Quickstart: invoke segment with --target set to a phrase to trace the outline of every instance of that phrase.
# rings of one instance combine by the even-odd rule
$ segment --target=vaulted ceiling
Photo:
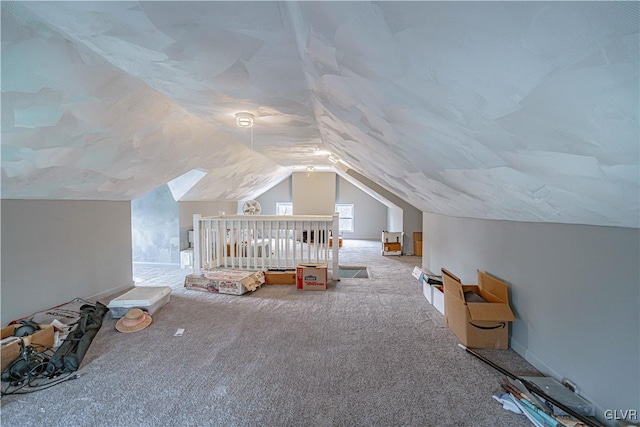
[[[238,200],[254,197],[295,171],[313,165],[318,170],[331,170],[330,153],[340,158],[338,168],[355,170],[423,211],[462,217],[640,227],[639,56],[639,2],[7,2],[2,1],[2,198],[132,200],[167,182],[181,182],[181,200]],[[236,127],[235,114],[241,110],[255,115],[252,130]]]

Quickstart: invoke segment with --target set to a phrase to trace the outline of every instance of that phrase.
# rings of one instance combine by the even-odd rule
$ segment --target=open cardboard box
[[[54,329],[52,325],[41,326],[41,329],[32,334],[22,338],[25,346],[33,346],[36,350],[41,351],[47,348],[52,348],[54,343]],[[16,341],[3,347],[2,347],[0,355],[1,362],[0,371],[4,371],[8,365],[20,356],[22,347],[19,341]],[[2,328],[1,333],[1,338],[3,339],[12,336],[16,328],[22,326],[21,324],[15,324]]]
[[[508,291],[506,283],[478,270],[478,285],[463,285],[458,277],[442,267],[445,295],[445,321],[450,328],[464,345],[470,348],[508,349],[508,322],[516,320],[508,302]],[[482,302],[474,302],[479,299],[485,300]]]

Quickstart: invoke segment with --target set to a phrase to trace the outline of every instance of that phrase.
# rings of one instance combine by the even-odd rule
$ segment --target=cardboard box
[[[222,280],[218,282],[218,289],[219,293],[224,294],[237,295],[241,295],[247,293],[248,289],[240,282],[236,281],[226,281]]]
[[[54,328],[50,325],[44,326],[33,334],[22,338],[26,347],[27,346],[32,345],[36,350],[40,351],[44,350],[43,346],[47,348],[52,348],[54,343]],[[2,347],[0,355],[0,371],[4,371],[8,365],[20,356],[22,347],[19,341],[17,341]],[[15,328],[23,326],[19,324],[15,324],[2,328],[1,333],[1,338],[3,339],[12,336]]]
[[[298,290],[327,290],[328,274],[328,267],[326,263],[319,263],[317,264],[298,264],[296,271],[296,282]]]
[[[458,277],[443,268],[445,307],[445,319],[448,326],[466,347],[474,348],[508,349],[508,340],[509,322],[516,319],[508,304],[508,291],[506,283],[478,270],[478,285],[463,285]],[[479,303],[475,300],[484,300]]]
[[[414,241],[414,256],[421,257],[422,257],[422,241]]]
[[[402,247],[401,243],[383,243],[383,247],[382,252],[383,255],[401,255],[402,251]]]
[[[413,234],[414,254],[416,256],[422,256],[422,232],[414,232]]]
[[[241,295],[250,291],[254,291],[262,285],[265,281],[264,271],[229,270],[225,269],[214,269],[210,270],[203,270],[203,278],[197,281],[197,276],[191,276],[191,288],[199,290],[205,290],[211,292],[216,292],[224,294]],[[185,287],[189,287],[186,281],[185,282]],[[206,284],[206,288],[201,286]]]
[[[401,243],[383,243],[383,250],[387,252],[398,251],[400,251],[402,246],[401,247]]]
[[[254,291],[265,283],[264,272],[260,271],[255,272],[238,270],[220,270],[213,272],[204,272],[205,277],[217,280],[217,288],[220,294],[224,294],[241,295],[249,291]]]
[[[192,274],[190,274],[185,277],[184,286],[187,289],[189,289],[207,292],[218,293],[217,285],[217,281],[203,276]]]
[[[267,270],[265,273],[265,283],[268,285],[296,285],[296,270]]]

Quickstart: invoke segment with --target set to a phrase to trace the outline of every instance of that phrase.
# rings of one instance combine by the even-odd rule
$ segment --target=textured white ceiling
[[[424,211],[466,217],[640,227],[639,108],[639,2],[346,2],[2,2],[2,198],[131,200],[171,180],[182,200],[238,200],[253,197],[306,165],[331,166],[326,153],[335,153],[354,169]],[[247,110],[256,116],[253,132],[235,127],[235,112]]]

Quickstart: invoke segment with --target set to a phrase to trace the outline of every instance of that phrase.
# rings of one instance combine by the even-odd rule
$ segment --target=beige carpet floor
[[[155,313],[150,327],[130,335],[115,331],[115,322],[108,313],[79,370],[80,378],[33,394],[2,397],[0,416],[3,426],[442,426],[528,426],[527,418],[504,410],[491,396],[500,390],[501,374],[459,348],[457,339],[445,325],[443,316],[427,303],[420,284],[410,275],[413,267],[421,262],[416,256],[382,257],[379,242],[346,241],[340,253],[342,265],[366,265],[370,278],[343,279],[324,292],[297,291],[293,286],[265,285],[255,292],[239,296],[214,294],[184,289],[182,285],[188,271],[173,267],[135,265],[134,273],[141,286],[173,286],[170,302]],[[535,374],[535,370],[513,351],[491,350],[482,353],[517,375]],[[178,328],[186,329],[182,337],[173,336]]]

